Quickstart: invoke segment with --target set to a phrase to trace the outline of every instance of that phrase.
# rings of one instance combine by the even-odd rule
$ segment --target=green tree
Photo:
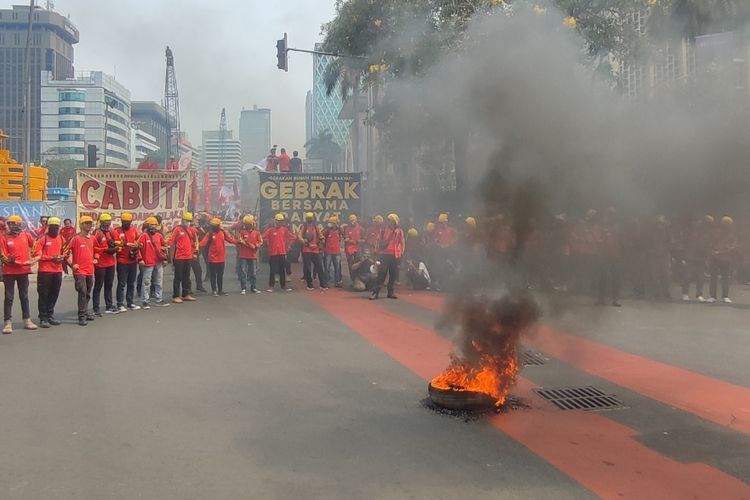
[[[333,172],[335,167],[340,163],[342,150],[340,145],[336,143],[331,132],[326,130],[321,132],[318,136],[310,139],[304,146],[307,152],[307,157],[311,159],[322,160],[325,170],[329,172]]]
[[[48,170],[49,177],[48,182],[50,187],[68,187],[70,179],[75,183],[76,175],[76,170],[83,167],[81,163],[73,159],[62,157],[47,160],[44,165]]]

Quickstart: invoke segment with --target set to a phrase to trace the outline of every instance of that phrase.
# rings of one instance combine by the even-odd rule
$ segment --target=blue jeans
[[[158,302],[162,302],[162,290],[163,270],[163,266],[161,263],[151,267],[144,267],[143,270],[142,297],[143,302],[145,303],[149,302],[152,283],[154,287],[154,299]]]
[[[342,282],[342,273],[340,255],[326,254],[324,258],[324,269],[326,273],[328,279],[326,280],[329,282],[333,281],[336,285],[340,285]],[[333,271],[330,269],[333,268]]]
[[[239,277],[241,289],[246,291],[248,282],[249,281],[251,291],[256,289],[257,267],[257,260],[253,259],[247,259],[243,258],[238,260],[239,264]]]

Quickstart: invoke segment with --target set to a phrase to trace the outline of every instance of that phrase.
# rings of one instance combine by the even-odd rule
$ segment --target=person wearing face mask
[[[349,217],[349,224],[343,228],[344,238],[344,246],[350,278],[353,284],[354,280],[352,267],[355,262],[359,260],[359,256],[361,251],[361,247],[364,242],[364,234],[362,226],[358,223],[358,218],[356,214],[351,214]]]
[[[142,309],[150,309],[150,301],[152,294],[152,289],[156,305],[164,305],[162,297],[163,264],[168,260],[164,251],[165,245],[165,241],[158,229],[160,224],[155,217],[149,217],[144,224],[144,231],[140,236],[138,241],[140,250],[139,261],[143,267],[142,300]]]
[[[93,308],[95,316],[101,316],[100,301],[103,290],[105,305],[105,313],[114,314],[119,312],[113,301],[113,290],[116,267],[116,255],[118,251],[118,247],[115,241],[115,237],[111,229],[112,216],[108,213],[104,213],[99,216],[99,227],[94,234],[94,249],[96,262],[93,293],[92,298]]]
[[[87,326],[89,321],[95,321],[95,316],[87,310],[93,287],[96,260],[94,252],[95,238],[90,234],[93,227],[93,219],[89,216],[82,216],[79,221],[80,232],[67,242],[63,250],[64,255],[69,256],[75,282],[75,289],[78,294],[78,318],[80,326]]]
[[[386,275],[388,276],[387,293],[387,297],[391,299],[397,299],[394,290],[395,284],[398,280],[398,274],[401,256],[403,255],[405,238],[402,230],[400,226],[400,219],[397,214],[392,213],[387,216],[388,222],[387,227],[383,229],[379,239],[379,249],[378,282],[372,293],[370,300],[375,300],[379,298],[379,292],[385,282]]]
[[[322,265],[321,252],[321,247],[323,244],[323,236],[322,231],[315,225],[315,216],[311,211],[304,214],[305,221],[299,231],[298,238],[302,246],[303,266],[304,276],[308,290],[313,290],[313,272],[318,276],[321,291],[328,289],[326,275]]]
[[[336,288],[341,288],[343,282],[340,257],[342,233],[339,224],[339,220],[337,216],[331,216],[328,221],[323,233],[325,244],[324,267],[329,282],[333,278],[334,283]]]
[[[191,291],[191,282],[190,277],[191,265],[198,260],[198,241],[197,230],[192,226],[193,214],[189,212],[185,212],[182,216],[181,224],[176,227],[164,243],[164,246],[174,246],[173,253],[174,276],[173,285],[173,302],[179,304],[186,302],[193,302],[198,300],[192,297]]]
[[[119,242],[118,246],[117,263],[117,291],[116,295],[118,308],[119,312],[127,312],[128,309],[133,310],[137,310],[141,308],[134,303],[135,288],[138,271],[138,265],[137,261],[139,248],[138,243],[138,232],[136,228],[132,226],[133,215],[129,213],[123,213],[121,216],[121,226],[114,230],[116,243]]]
[[[201,241],[199,245],[200,248],[208,248],[208,257],[209,273],[212,291],[214,297],[229,295],[223,291],[223,278],[225,266],[226,254],[226,243],[237,244],[236,240],[229,234],[222,229],[220,218],[213,218],[210,222],[210,229]]]
[[[264,242],[260,233],[256,228],[256,223],[255,218],[251,215],[246,215],[243,219],[242,229],[238,232],[238,244],[239,275],[242,295],[246,294],[247,285],[249,280],[251,293],[260,293],[257,289],[256,278],[257,280],[257,253]]]
[[[22,231],[22,218],[17,215],[11,215],[7,220],[8,232],[0,243],[0,257],[4,263],[3,278],[5,289],[4,312],[4,327],[1,333],[8,334],[12,333],[12,310],[15,287],[17,286],[25,329],[34,330],[38,328],[31,320],[28,295],[29,283],[29,274],[31,274],[31,249],[34,244],[34,238],[29,234]]]
[[[37,282],[39,323],[40,328],[49,328],[53,325],[60,325],[59,321],[54,318],[54,309],[61,290],[63,269],[62,263],[64,259],[63,252],[64,241],[60,233],[60,219],[52,216],[48,220],[46,234],[37,240],[34,250],[34,259],[39,262]]]
[[[75,226],[73,224],[71,219],[67,218],[63,220],[63,226],[60,230],[60,234],[65,242],[66,242],[76,234]]]

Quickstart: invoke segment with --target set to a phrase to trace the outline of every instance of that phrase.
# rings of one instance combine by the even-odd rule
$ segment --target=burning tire
[[[448,389],[440,389],[428,384],[428,391],[430,400],[435,404],[441,407],[452,410],[485,410],[495,407],[496,403],[496,399],[485,393],[469,391],[463,391]]]

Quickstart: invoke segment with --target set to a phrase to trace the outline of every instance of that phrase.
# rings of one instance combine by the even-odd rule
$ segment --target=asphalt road
[[[426,395],[426,381],[445,366],[451,342],[431,329],[443,299],[438,294],[402,292],[402,300],[371,303],[362,296],[338,290],[307,292],[295,278],[295,292],[240,296],[230,271],[226,272],[230,297],[199,296],[199,302],[108,316],[82,328],[75,325],[73,283],[66,279],[60,311],[66,325],[32,333],[21,330],[0,339],[0,499],[134,499],[270,499],[639,498],[750,498],[750,332],[746,326],[750,311],[729,307],[629,302],[621,309],[594,309],[582,304],[546,320],[545,327],[524,342],[547,357],[545,365],[526,367],[514,392],[532,407],[473,421],[433,413],[419,403]],[[533,388],[592,385],[618,397],[627,408],[601,412],[562,411],[541,400]]]

